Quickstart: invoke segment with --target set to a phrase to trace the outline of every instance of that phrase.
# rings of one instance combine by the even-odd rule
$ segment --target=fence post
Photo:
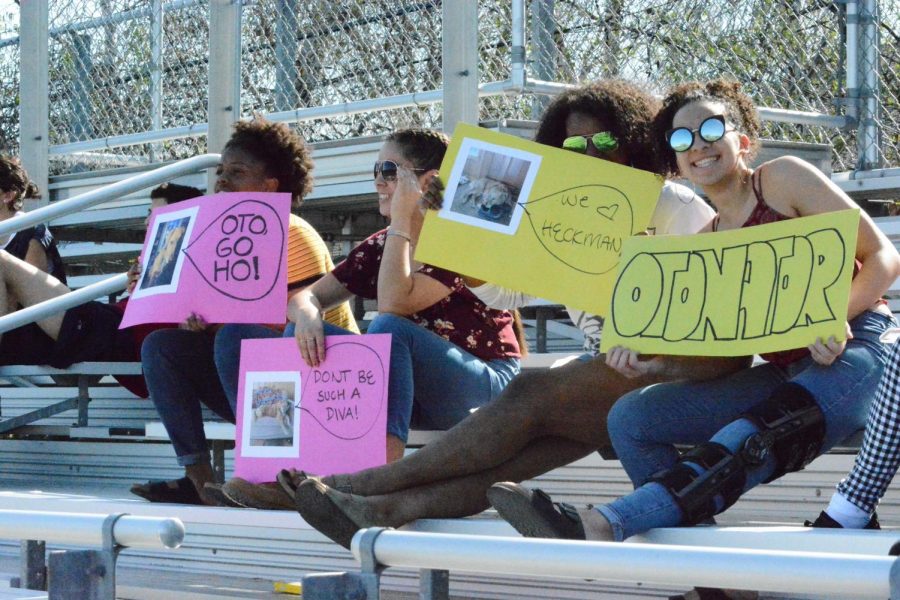
[[[479,123],[478,94],[479,73],[478,68],[478,53],[477,2],[442,2],[442,27],[443,131],[450,133],[460,121],[475,124]]]
[[[209,58],[208,81],[208,119],[207,152],[220,154],[231,134],[231,125],[240,118],[241,112],[240,102],[241,88],[240,68],[241,64],[241,0],[211,0],[209,7]],[[214,171],[210,169],[208,181],[208,191],[213,190],[215,182]]]
[[[557,24],[555,16],[555,0],[531,0],[530,9],[531,50],[530,54],[532,71],[535,78],[542,81],[556,81],[557,74],[558,52],[555,39]],[[550,101],[549,97],[542,95],[536,95],[532,101],[531,118],[536,119],[540,118]]]
[[[859,11],[858,61],[860,75],[859,96],[858,165],[859,170],[868,170],[882,167],[882,162],[880,153],[881,131],[878,99],[879,95],[879,79],[880,57],[878,23],[878,0],[864,0],[858,3]]]
[[[103,548],[99,550],[76,550],[51,552],[48,566],[49,578],[48,600],[115,600],[116,581],[115,577],[116,561],[121,548],[115,541],[113,531],[116,522],[125,514],[110,514],[103,524]]]
[[[150,130],[157,131],[162,130],[162,95],[163,43],[163,22],[164,16],[162,0],[151,0],[150,13],[150,93],[151,108],[150,121]],[[151,144],[149,148],[149,159],[151,163],[156,162],[155,146]]]
[[[20,7],[20,101],[19,105],[20,121],[20,158],[31,179],[40,188],[41,199],[28,201],[25,206],[26,210],[46,204],[49,200],[48,182],[49,176],[49,86],[48,82],[49,8],[46,0],[22,0]]]

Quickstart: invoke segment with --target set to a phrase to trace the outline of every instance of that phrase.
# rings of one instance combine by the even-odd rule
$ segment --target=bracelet
[[[412,246],[412,241],[411,236],[407,233],[403,231],[393,229],[389,227],[387,231],[386,236],[395,236],[400,237],[406,240]]]

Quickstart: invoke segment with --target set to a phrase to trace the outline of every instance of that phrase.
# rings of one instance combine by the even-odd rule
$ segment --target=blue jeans
[[[143,372],[152,399],[174,447],[179,465],[185,466],[210,462],[208,445],[204,434],[201,403],[206,405],[222,418],[231,422],[235,421],[234,413],[222,388],[213,358],[214,336],[206,332],[195,332],[178,329],[164,329],[152,333],[144,340],[141,351]]]
[[[282,332],[263,325],[251,324],[228,324],[223,326],[216,332],[214,347],[214,359],[223,391],[233,412],[237,413],[237,397],[239,374],[241,342],[246,339],[266,339],[282,337]]]
[[[388,333],[392,335],[388,395],[387,433],[406,442],[411,425],[425,429],[449,429],[466,417],[475,409],[494,399],[520,370],[519,360],[514,358],[485,361],[474,356],[436,334],[403,317],[390,314],[380,314],[370,323],[367,333]],[[325,322],[325,335],[352,334]]]
[[[766,399],[782,384],[792,381],[809,391],[825,416],[825,437],[818,452],[823,453],[862,427],[885,363],[886,351],[878,337],[894,320],[881,314],[866,311],[850,322],[854,337],[836,362],[826,368],[808,357],[783,369],[771,364],[760,365],[713,381],[656,384],[627,394],[616,402],[607,420],[610,438],[621,462],[636,488],[633,493],[596,509],[610,522],[616,539],[620,540],[656,527],[680,525],[683,517],[672,495],[660,484],[648,481],[651,476],[674,466],[680,456],[674,444],[699,444],[708,440],[721,444],[734,453],[742,448],[747,438],[759,430],[754,424],[740,415]],[[759,465],[748,468],[744,492],[764,481],[776,470],[775,458],[771,455]],[[689,463],[696,472],[703,473],[703,467]]]

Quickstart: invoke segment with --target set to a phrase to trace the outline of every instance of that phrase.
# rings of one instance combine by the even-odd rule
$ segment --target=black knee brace
[[[759,465],[771,454],[776,459],[776,470],[766,483],[778,478],[786,473],[800,470],[817,457],[825,434],[825,422],[823,413],[811,393],[799,384],[787,383],[776,389],[768,399],[755,406],[742,416],[752,422],[761,430],[747,439],[741,454],[748,465]]]
[[[703,522],[735,503],[743,491],[746,479],[746,465],[742,458],[731,453],[729,449],[722,445],[714,442],[707,442],[696,447],[683,454],[676,465],[649,480],[663,485],[674,498],[683,515],[682,524],[694,525]],[[704,469],[705,473],[699,474],[685,462],[697,464]],[[724,504],[717,508],[716,497],[721,497]]]

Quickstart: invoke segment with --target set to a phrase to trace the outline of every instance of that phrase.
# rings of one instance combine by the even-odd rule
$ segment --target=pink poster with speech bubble
[[[294,338],[246,340],[242,342],[238,396],[235,456],[235,476],[254,482],[274,481],[279,470],[293,468],[320,475],[350,472],[386,464],[387,391],[391,336],[387,334],[328,336],[326,340],[326,360],[316,368],[310,367],[303,362]]]
[[[193,313],[201,315],[207,323],[284,323],[287,298],[286,256],[291,195],[280,193],[255,193],[238,192],[199,197],[154,210],[148,228],[142,253],[142,272],[128,303],[121,327],[147,323],[180,323]]]

